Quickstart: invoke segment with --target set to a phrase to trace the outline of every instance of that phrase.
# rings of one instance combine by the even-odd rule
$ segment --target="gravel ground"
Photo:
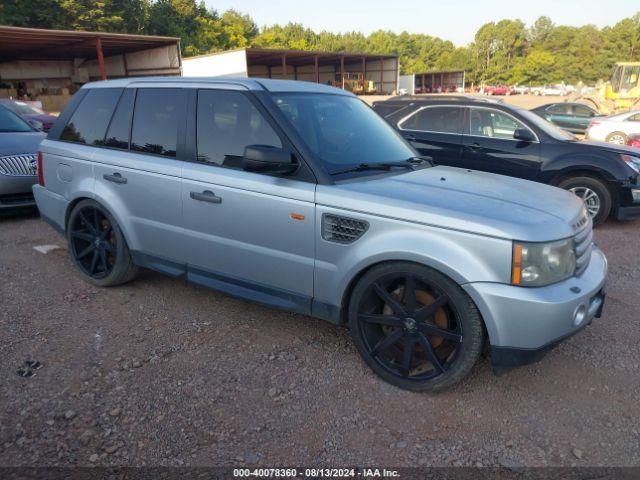
[[[609,294],[602,319],[549,354],[540,364],[515,370],[499,378],[493,376],[486,358],[478,364],[464,384],[435,396],[401,391],[379,380],[360,360],[345,330],[318,320],[266,308],[149,272],[126,286],[101,290],[83,282],[75,272],[63,248],[43,255],[32,247],[47,244],[65,245],[63,238],[35,216],[0,220],[0,466],[86,465],[191,465],[336,466],[359,465],[428,466],[478,465],[506,467],[560,465],[640,465],[640,376],[639,223],[609,223],[598,229],[595,238],[610,260]],[[21,378],[15,373],[27,359],[43,363],[33,378]]]

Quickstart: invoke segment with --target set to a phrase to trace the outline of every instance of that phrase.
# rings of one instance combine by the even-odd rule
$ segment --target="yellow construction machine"
[[[601,114],[606,115],[618,112],[636,109],[640,109],[640,62],[617,62],[615,66],[610,80],[602,85],[595,93],[591,94],[577,96],[574,101],[585,103],[594,108]]]
[[[363,73],[353,72],[345,72],[342,76],[340,73],[336,73],[334,81],[330,82],[332,86],[344,89],[352,92],[357,95],[365,94],[370,95],[376,94],[377,90],[373,81],[365,79],[363,83]]]

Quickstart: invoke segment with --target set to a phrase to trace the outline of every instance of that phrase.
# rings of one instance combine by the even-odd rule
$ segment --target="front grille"
[[[19,155],[6,156],[0,157],[0,173],[13,176],[32,176],[37,174],[37,154],[23,154]]]
[[[590,260],[593,246],[593,239],[592,222],[588,222],[588,226],[574,236],[574,248],[576,259],[576,276],[580,276],[587,268]]]
[[[328,241],[344,244],[352,243],[362,236],[367,230],[369,226],[368,222],[345,217],[328,214],[323,214],[322,219],[322,238]]]

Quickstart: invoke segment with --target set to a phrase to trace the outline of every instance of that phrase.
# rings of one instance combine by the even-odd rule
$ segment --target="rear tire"
[[[611,212],[613,204],[612,195],[605,183],[599,179],[588,176],[578,176],[574,177],[570,177],[561,181],[558,186],[573,193],[582,199],[593,221],[594,225],[600,224],[606,220]]]
[[[116,220],[104,207],[94,200],[87,199],[79,202],[72,210],[67,225],[67,234],[68,250],[72,261],[80,273],[84,280],[97,286],[106,287],[122,284],[130,281],[137,276],[139,269],[134,263],[122,232]]]
[[[365,363],[384,380],[405,390],[433,392],[453,386],[468,374],[480,356],[484,341],[484,328],[480,314],[472,300],[457,284],[442,274],[428,267],[408,262],[389,262],[372,268],[357,282],[349,302],[349,325],[352,338]]]

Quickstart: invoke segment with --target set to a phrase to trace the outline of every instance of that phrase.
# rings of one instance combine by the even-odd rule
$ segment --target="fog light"
[[[633,189],[631,190],[632,194],[633,202],[640,202],[640,189]]]
[[[582,304],[576,309],[576,310],[574,314],[574,321],[573,319],[574,326],[577,326],[581,324],[584,320],[586,316],[587,310],[587,309],[586,305]]]

